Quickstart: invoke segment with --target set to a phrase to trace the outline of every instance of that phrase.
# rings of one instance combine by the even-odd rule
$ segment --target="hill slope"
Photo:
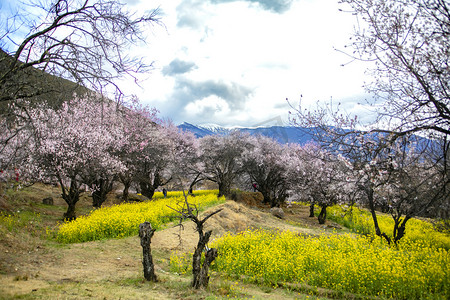
[[[73,82],[50,74],[32,67],[28,67],[24,69],[18,68],[24,63],[18,62],[14,68],[10,67],[14,61],[13,57],[9,56],[6,52],[0,49],[0,112],[5,111],[7,103],[9,103],[12,95],[14,99],[23,99],[31,101],[31,104],[43,102],[53,107],[57,106],[64,101],[71,99],[74,93],[82,95],[90,91]]]

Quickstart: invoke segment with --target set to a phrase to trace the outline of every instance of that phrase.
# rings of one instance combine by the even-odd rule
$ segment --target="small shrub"
[[[171,254],[169,261],[169,267],[170,271],[175,273],[182,274],[188,274],[192,273],[192,259],[193,253],[178,253],[176,252]]]
[[[0,225],[7,230],[11,232],[17,232],[25,228],[29,231],[33,232],[36,225],[40,223],[41,219],[40,214],[32,212],[26,211],[18,211],[12,214],[0,214]]]

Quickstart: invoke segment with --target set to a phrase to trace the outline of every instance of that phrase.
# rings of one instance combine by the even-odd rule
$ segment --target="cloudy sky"
[[[175,0],[162,2],[141,0],[128,0],[130,8],[141,11],[159,6],[165,27],[154,27],[148,37],[149,44],[139,52],[155,62],[155,69],[142,84],[142,89],[133,87],[133,91],[144,102],[159,109],[162,116],[171,118],[177,123],[185,121],[196,124],[211,123],[227,126],[237,125],[246,126],[287,122],[289,108],[286,98],[296,105],[302,94],[303,104],[308,106],[320,101],[341,102],[346,110],[364,117],[367,112],[362,105],[367,97],[362,86],[365,79],[364,71],[367,66],[357,62],[342,66],[348,62],[349,58],[335,49],[343,50],[353,32],[357,20],[350,14],[338,10],[348,8],[333,0]]]
[[[301,95],[305,106],[315,105],[316,101],[342,103],[347,112],[360,115],[364,119],[368,110],[362,105],[367,97],[361,85],[368,80],[363,73],[367,65],[357,62],[346,64],[350,58],[335,49],[343,50],[354,30],[356,19],[352,14],[338,11],[348,9],[336,0],[124,0],[130,10],[141,12],[159,7],[164,26],[153,26],[148,33],[148,44],[131,49],[131,54],[154,62],[154,70],[142,78],[141,87],[126,83],[126,92],[136,94],[142,102],[158,109],[162,117],[169,118],[178,124],[184,121],[195,124],[213,123],[224,126],[247,126],[287,124],[289,107],[286,98],[294,105],[298,104]]]

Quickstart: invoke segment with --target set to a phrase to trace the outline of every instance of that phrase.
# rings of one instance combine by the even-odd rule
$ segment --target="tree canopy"
[[[367,91],[375,95],[378,116],[377,123],[383,125],[387,130],[394,131],[399,135],[408,133],[450,135],[450,93],[449,89],[450,75],[450,4],[445,0],[343,0],[341,2],[349,4],[359,21],[351,42],[350,47],[353,51],[346,52],[357,60],[370,61],[375,64],[367,71],[373,76],[374,81],[366,84]]]

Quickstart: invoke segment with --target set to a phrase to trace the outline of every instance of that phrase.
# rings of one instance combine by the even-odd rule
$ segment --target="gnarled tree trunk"
[[[145,180],[143,180],[139,181],[139,186],[141,190],[141,194],[150,199],[152,199],[153,196],[155,192],[158,187],[163,186],[170,182],[172,178],[170,178],[166,180],[163,179],[158,170],[153,175],[153,181],[148,179],[152,177],[149,174]]]
[[[320,224],[325,224],[326,218],[326,212],[327,206],[325,205],[321,207],[321,210],[318,216],[319,225]]]
[[[124,186],[122,194],[122,199],[124,202],[128,201],[129,191],[132,181],[131,176],[130,176],[126,174],[119,174],[119,179],[120,181],[123,185]]]
[[[226,180],[220,181],[218,181],[219,189],[218,197],[227,196],[231,194],[231,182],[225,179]]]
[[[141,245],[143,249],[143,260],[144,276],[146,280],[156,282],[158,281],[156,276],[153,262],[152,258],[150,245],[152,236],[154,235],[155,229],[152,228],[150,222],[144,222],[139,225],[139,236],[141,240]]]
[[[207,287],[209,282],[210,276],[208,275],[209,271],[209,268],[212,262],[217,258],[218,254],[218,252],[216,248],[211,248],[206,251],[205,258],[204,262],[201,268],[195,285],[193,282],[193,287],[197,289],[201,287]]]
[[[393,236],[394,242],[396,245],[398,241],[405,235],[406,231],[406,224],[407,222],[410,218],[410,216],[405,216],[403,220],[402,220],[399,215],[397,218],[394,218],[394,227]]]
[[[309,217],[313,217],[315,216],[314,213],[315,202],[314,201],[310,204],[309,211]]]
[[[196,225],[196,229],[199,235],[198,243],[193,255],[193,261],[192,265],[193,269],[193,278],[191,286],[197,289],[207,286],[209,282],[209,278],[208,273],[210,264],[214,261],[218,254],[217,249],[213,248],[207,250],[205,255],[205,259],[202,266],[201,261],[203,251],[207,248],[206,245],[208,242],[212,233],[212,231],[203,232],[203,226],[206,221],[215,214],[219,213],[222,209],[217,210],[209,214],[201,220],[197,218],[198,210],[194,215],[194,211],[191,207],[187,200],[187,196],[185,194],[185,207],[181,211],[171,208],[180,214],[183,218],[187,218],[192,220]]]
[[[101,178],[96,180],[92,183],[94,190],[92,194],[93,202],[93,207],[98,208],[100,208],[102,205],[107,199],[107,194],[111,191],[113,186],[114,180],[113,178]]]
[[[149,199],[153,199],[152,198],[156,189],[153,186],[153,184],[146,182],[139,182],[139,185],[141,194]]]
[[[79,186],[77,180],[73,177],[70,182],[70,186],[67,188],[64,184],[63,180],[58,175],[58,179],[61,187],[62,193],[62,197],[67,204],[68,204],[68,208],[66,212],[64,213],[63,218],[66,220],[72,220],[76,219],[76,210],[75,208],[76,204],[79,200],[79,193],[80,195]]]

